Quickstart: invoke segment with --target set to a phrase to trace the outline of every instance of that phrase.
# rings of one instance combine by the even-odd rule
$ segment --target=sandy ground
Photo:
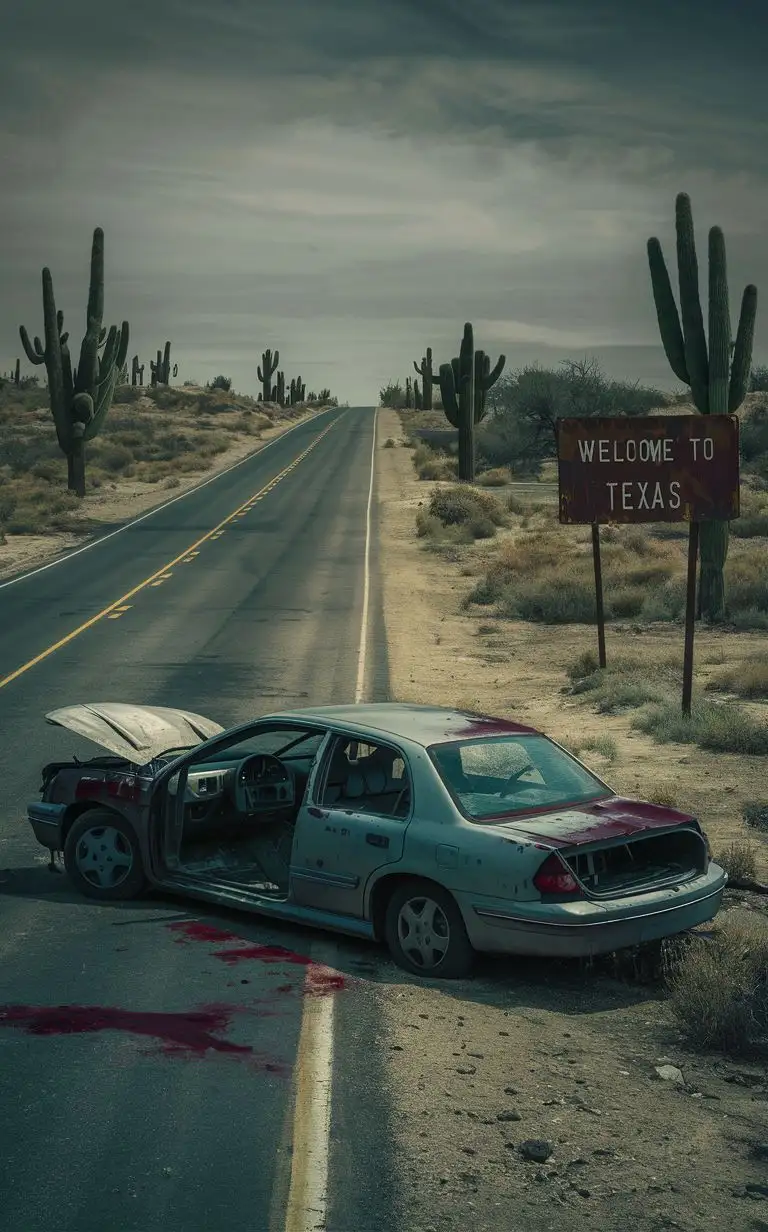
[[[261,429],[259,439],[244,435],[234,440],[230,448],[215,457],[209,469],[180,476],[171,487],[164,482],[152,483],[131,479],[119,479],[109,485],[88,494],[82,508],[83,517],[91,523],[100,523],[106,528],[128,521],[178,496],[198,484],[225,470],[245,457],[258,452],[270,441],[297,423],[318,413],[314,410],[295,413],[286,408],[285,418],[269,428]],[[93,537],[93,530],[83,534],[7,535],[5,544],[0,544],[0,579],[11,577],[17,573],[33,569],[48,562]]]
[[[472,981],[424,983],[399,973],[381,995],[381,1010],[390,1037],[392,1090],[414,1232],[464,1227],[538,1231],[563,1227],[563,1217],[603,1231],[711,1228],[768,1232],[768,1069],[685,1052],[657,986],[622,982],[598,971],[540,963],[485,961]],[[700,814],[714,846],[746,834],[739,807],[742,800],[764,797],[765,759],[706,754],[690,746],[660,745],[630,729],[628,717],[602,716],[562,693],[566,667],[584,649],[594,649],[595,631],[585,627],[545,628],[464,613],[459,604],[473,581],[439,556],[423,551],[415,535],[414,514],[432,487],[415,479],[409,448],[384,448],[386,438],[403,441],[399,415],[383,409],[379,426],[379,506],[386,623],[392,694],[398,700],[452,704],[524,719],[562,740],[609,733],[619,746],[618,762],[610,767],[594,754],[583,755],[618,790],[633,796],[668,787],[679,805]],[[653,654],[672,649],[683,636],[678,628],[633,636],[633,648]],[[697,630],[697,663],[723,659],[722,633]],[[528,1139],[545,1139],[553,1152],[544,1163],[524,1159],[519,1145]],[[671,1062],[681,1068],[684,1086],[659,1078],[654,1067]],[[627,645],[628,629],[608,631],[608,650]]]

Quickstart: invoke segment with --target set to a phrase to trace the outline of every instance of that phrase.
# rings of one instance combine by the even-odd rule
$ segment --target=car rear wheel
[[[473,965],[474,953],[468,938],[460,910],[452,896],[442,888],[429,882],[413,880],[403,883],[395,889],[388,903],[385,925],[385,935],[391,955],[399,966],[412,973],[430,977],[454,979],[468,976]]]
[[[104,901],[126,900],[137,897],[147,884],[138,842],[133,828],[120,817],[108,810],[95,809],[88,811],[74,822],[66,838],[64,849],[64,862],[66,870],[75,887],[85,896]]]

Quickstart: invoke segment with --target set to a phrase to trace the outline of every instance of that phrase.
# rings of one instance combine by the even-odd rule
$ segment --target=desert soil
[[[110,484],[88,493],[81,507],[75,514],[89,523],[89,530],[83,533],[7,534],[5,543],[0,544],[0,580],[39,567],[94,537],[93,523],[107,529],[131,520],[177,497],[196,485],[207,480],[250,455],[258,452],[269,442],[301,420],[312,417],[317,411],[286,407],[276,411],[279,420],[271,427],[261,429],[258,439],[251,435],[234,436],[230,447],[224,452],[214,456],[208,470],[184,473],[174,480],[172,489],[162,483],[145,482],[132,478],[117,478]],[[104,531],[97,529],[95,535]]]
[[[739,1232],[768,1232],[768,1068],[684,1049],[658,984],[616,978],[599,965],[482,960],[473,980],[445,983],[395,975],[380,996],[391,1061],[389,1069],[399,1156],[404,1162],[411,1232],[460,1228],[538,1232],[562,1227],[565,1218],[604,1232],[723,1229]],[[482,617],[461,610],[461,600],[473,582],[454,565],[422,549],[415,533],[415,514],[433,486],[416,479],[409,448],[384,446],[388,438],[403,445],[403,427],[396,411],[379,410],[378,461],[380,535],[391,690],[395,700],[432,702],[522,718],[562,741],[609,734],[618,745],[618,760],[610,767],[595,753],[583,757],[620,792],[632,795],[668,788],[680,806],[700,815],[715,849],[747,833],[739,813],[742,800],[764,797],[765,759],[706,753],[691,746],[661,745],[630,729],[628,716],[602,716],[562,693],[566,668],[582,651],[595,648],[594,630],[584,626],[549,627]],[[636,633],[608,627],[608,654],[631,637],[633,652],[657,655],[675,649],[682,636],[679,627]],[[697,630],[696,663],[722,662],[730,634]],[[546,1161],[526,1160],[520,1148],[526,1140],[545,1140],[552,1152]],[[728,910],[763,911],[763,901],[733,892]],[[682,1072],[682,1082],[660,1077],[655,1068],[672,1063]],[[738,634],[740,644],[766,642],[765,635]]]

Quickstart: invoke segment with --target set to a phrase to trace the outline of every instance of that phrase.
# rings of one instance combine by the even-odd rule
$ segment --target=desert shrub
[[[730,523],[731,534],[736,538],[768,537],[768,494],[755,491],[742,485],[740,496],[740,516]],[[768,432],[766,432],[766,454],[768,457]],[[765,423],[768,429],[768,417]]]
[[[744,804],[742,808],[742,818],[748,826],[761,830],[768,831],[768,801],[751,801]]]
[[[405,392],[403,387],[399,381],[390,381],[380,390],[379,399],[379,405],[382,406],[397,409],[405,408]]]
[[[706,686],[708,690],[733,692],[747,698],[757,698],[768,697],[768,662],[761,659],[752,659],[724,669],[715,675]]]
[[[768,365],[757,365],[752,367],[750,378],[750,392],[768,392]]]
[[[611,616],[621,618],[630,618],[640,616],[648,592],[644,585],[633,585],[629,584],[610,589],[609,606]]]
[[[232,384],[232,379],[223,375],[216,375],[206,388],[215,389],[219,389],[228,392],[231,390]]]
[[[665,975],[672,1013],[689,1044],[702,1049],[716,1049],[737,1055],[749,1053],[768,1037],[768,928],[763,920],[721,916],[715,927],[711,940],[694,937],[670,959]]]
[[[566,669],[569,679],[573,682],[580,681],[592,676],[599,670],[599,663],[597,655],[591,650],[586,650],[580,654],[574,662]]]
[[[632,720],[632,726],[650,735],[659,743],[692,743],[715,752],[726,752],[750,755],[763,755],[768,753],[768,724],[754,719],[737,706],[721,705],[697,699],[692,705],[690,717],[683,716],[677,700],[660,703]]]
[[[506,519],[505,513],[498,501],[491,496],[472,487],[455,485],[450,487],[435,489],[431,494],[429,512],[438,518],[444,526],[466,524],[478,519],[489,521],[495,526],[505,525]]]
[[[92,444],[90,452],[94,462],[102,469],[111,475],[129,471],[134,461],[134,456],[130,448],[125,445],[107,438],[97,437]]]
[[[505,586],[500,596],[500,612],[505,616],[528,621],[549,624],[576,623],[586,623],[594,621],[595,613],[594,587],[586,578],[563,576],[520,579]]]
[[[755,881],[757,874],[757,852],[754,844],[747,840],[739,840],[731,842],[727,847],[720,850],[715,857],[716,861],[727,873],[730,881]]]
[[[390,437],[385,440],[383,447],[388,449],[395,448],[396,443],[394,439]]]
[[[477,484],[484,487],[498,487],[505,486],[511,481],[511,473],[508,467],[496,467],[480,473],[477,476]]]
[[[611,763],[615,763],[618,758],[618,746],[616,740],[607,735],[599,735],[599,736],[584,738],[581,742],[581,749],[585,751],[592,751],[597,753]]]
[[[644,792],[645,799],[650,803],[669,808],[677,808],[677,798],[674,792],[666,787],[657,787]]]

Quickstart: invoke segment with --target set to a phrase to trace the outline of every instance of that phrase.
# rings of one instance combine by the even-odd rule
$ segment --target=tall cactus
[[[411,409],[413,404],[412,397],[412,384],[411,379],[409,376],[405,381],[405,406],[407,409]]]
[[[45,347],[37,336],[31,343],[25,326],[20,327],[21,341],[29,361],[34,365],[45,364],[48,377],[48,396],[60,448],[67,458],[69,489],[82,498],[85,494],[85,442],[99,434],[111,404],[119,371],[125,361],[129,338],[129,324],[124,320],[120,330],[113,326],[107,331],[102,326],[104,306],[104,234],[102,228],[95,228],[93,235],[86,327],[77,368],[73,371],[67,342],[69,335],[63,332],[63,312],[56,310],[51,272],[46,266],[42,272]]]
[[[273,395],[272,400],[278,402],[281,406],[285,406],[285,375],[283,370],[277,372],[277,380],[276,384],[273,388]]]
[[[279,362],[279,351],[275,351],[273,356],[271,349],[267,349],[262,355],[262,362],[261,366],[257,368],[258,379],[262,382],[263,396],[265,401],[271,401],[272,385],[272,377],[278,368]]]
[[[440,383],[439,375],[434,375],[432,365],[432,348],[428,347],[420,365],[413,361],[414,369],[422,378],[422,406],[424,410],[431,410],[433,405],[432,398],[432,387]]]
[[[20,362],[19,358],[17,358],[13,375],[13,380],[16,387],[20,387]]]
[[[414,382],[413,390],[414,400],[414,406],[416,410],[420,410],[424,409],[423,404],[423,397],[421,389],[418,382]]]
[[[170,383],[171,375],[175,378],[178,373],[178,365],[175,363],[171,371],[170,357],[171,345],[170,341],[166,341],[163,353],[159,350],[157,352],[156,361],[150,361],[151,385],[163,384],[167,385]]]
[[[459,453],[458,480],[474,483],[475,473],[474,414],[475,402],[475,362],[473,326],[466,322],[459,356],[450,363],[440,365],[439,372],[441,396],[448,420],[459,430]]]
[[[700,414],[732,414],[742,404],[748,389],[757,303],[757,288],[751,283],[744,288],[735,344],[732,344],[724,234],[719,226],[712,227],[708,235],[709,281],[708,344],[705,332],[699,293],[699,276],[690,196],[681,192],[676,199],[676,230],[680,304],[679,314],[659,239],[651,237],[647,243],[651,281],[662,343],[671,367],[677,378],[690,387],[692,399]],[[726,612],[724,574],[729,542],[728,521],[704,521],[700,529],[700,561],[698,614],[713,623],[724,621]]]
[[[138,355],[134,355],[132,362],[131,377],[131,384],[134,386],[138,385],[143,387],[143,380],[145,365],[139,365]]]

